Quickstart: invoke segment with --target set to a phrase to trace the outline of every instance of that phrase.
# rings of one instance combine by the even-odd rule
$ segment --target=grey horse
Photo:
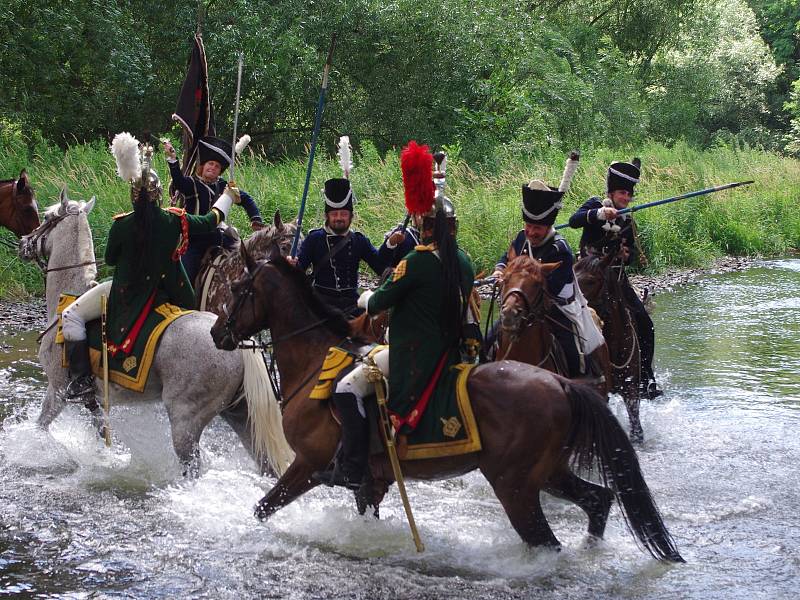
[[[140,394],[110,383],[111,406],[123,403],[163,400],[168,417],[174,449],[186,475],[197,476],[200,466],[199,440],[204,429],[217,414],[232,427],[264,473],[282,473],[294,457],[283,434],[280,408],[269,381],[261,355],[249,350],[230,353],[216,348],[209,332],[217,317],[210,313],[194,312],[178,318],[166,329],[159,343],[145,390]],[[48,324],[55,323],[58,301],[60,293],[81,294],[93,285],[97,272],[92,236],[87,216],[94,206],[95,197],[88,202],[70,201],[64,189],[58,203],[47,209],[43,224],[20,242],[20,256],[26,260],[36,260],[45,271]],[[62,367],[60,346],[55,344],[56,327],[50,327],[42,338],[38,357],[48,379],[48,387],[37,425],[46,429],[64,408],[63,391],[66,384],[66,370]],[[188,370],[184,358],[189,356],[203,369]],[[95,416],[95,425],[100,429],[102,419]],[[103,382],[98,380],[98,395]]]

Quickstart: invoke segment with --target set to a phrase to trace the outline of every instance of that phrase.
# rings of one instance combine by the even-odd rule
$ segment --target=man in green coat
[[[194,306],[194,293],[180,259],[190,234],[211,232],[224,220],[238,194],[236,188],[229,188],[217,201],[210,212],[203,216],[187,215],[183,209],[161,209],[160,204],[162,188],[156,172],[149,169],[149,158],[136,178],[136,173],[119,173],[132,184],[131,194],[134,211],[115,216],[108,238],[105,257],[106,264],[115,267],[113,280],[99,284],[82,295],[62,313],[62,326],[70,377],[65,396],[70,400],[85,400],[94,395],[95,389],[89,358],[86,323],[101,316],[101,296],[108,296],[107,332],[109,353],[113,356],[119,352],[130,353],[143,322],[152,309],[166,302],[188,309]],[[120,154],[127,155],[129,162],[131,153],[139,151],[137,141],[128,134],[118,134],[111,147],[120,165]]]
[[[360,295],[358,305],[373,315],[390,309],[389,326],[390,350],[381,351],[372,358],[389,378],[388,406],[395,429],[402,434],[413,430],[431,400],[436,402],[436,394],[432,392],[442,374],[460,361],[460,344],[465,316],[474,278],[474,271],[470,260],[456,243],[456,219],[452,203],[441,193],[434,194],[431,172],[432,159],[426,147],[411,142],[401,155],[406,193],[406,204],[409,212],[422,216],[422,243],[395,266],[394,274],[375,292],[366,291]],[[363,410],[363,398],[375,390],[358,367],[339,382],[332,400],[342,416],[342,452],[333,470],[314,474],[314,479],[331,485],[341,485],[354,489],[361,483],[366,469],[368,446],[367,424]]]

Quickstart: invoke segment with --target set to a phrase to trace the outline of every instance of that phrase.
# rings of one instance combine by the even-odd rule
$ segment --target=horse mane
[[[324,303],[313,289],[309,280],[304,272],[290,264],[284,257],[280,256],[271,260],[270,264],[276,267],[281,274],[300,292],[302,301],[311,311],[314,315],[321,319],[325,319],[324,326],[337,336],[342,338],[351,336],[351,326],[341,311]]]
[[[525,254],[522,254],[512,259],[505,270],[504,277],[507,278],[518,273],[523,275],[530,276],[541,272],[541,263],[538,261]]]

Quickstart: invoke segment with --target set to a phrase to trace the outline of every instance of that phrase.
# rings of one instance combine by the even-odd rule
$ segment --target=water
[[[427,552],[416,554],[396,491],[387,496],[380,521],[356,515],[349,496],[341,490],[315,489],[261,525],[252,518],[252,506],[274,482],[257,475],[253,464],[224,423],[216,422],[202,438],[204,470],[198,481],[184,481],[172,453],[164,411],[155,406],[115,407],[113,414],[115,445],[109,452],[94,436],[85,413],[69,406],[45,435],[32,426],[43,395],[43,377],[36,364],[33,334],[3,335],[0,367],[0,415],[4,420],[0,436],[0,595],[79,598],[91,596],[149,598],[173,597],[410,598],[467,597],[504,598],[795,598],[800,580],[796,471],[800,459],[800,285],[800,260],[769,261],[749,271],[708,277],[699,284],[658,296],[654,318],[657,334],[656,371],[666,392],[663,401],[643,404],[642,418],[647,440],[639,455],[649,485],[688,564],[675,566],[658,564],[637,548],[615,507],[604,542],[595,548],[584,547],[586,521],[577,507],[546,497],[545,511],[564,548],[561,553],[527,548],[514,533],[491,490],[479,474],[437,483],[410,482],[409,492]],[[625,423],[624,408],[615,400],[614,412]]]

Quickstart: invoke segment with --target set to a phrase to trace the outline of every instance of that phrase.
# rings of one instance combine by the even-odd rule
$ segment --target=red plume
[[[435,186],[432,180],[433,168],[433,157],[427,145],[420,146],[413,139],[401,152],[400,161],[405,192],[405,205],[410,214],[424,214],[430,211],[434,203]]]

